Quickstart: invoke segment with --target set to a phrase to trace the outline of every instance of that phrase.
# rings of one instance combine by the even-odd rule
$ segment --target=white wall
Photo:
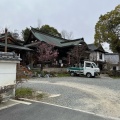
[[[119,60],[119,55],[115,54],[105,54],[105,58],[106,62],[108,62],[112,64],[118,64]]]
[[[105,61],[113,66],[111,69],[112,71],[114,66],[116,67],[116,70],[119,70],[119,65],[118,67],[119,59],[119,55],[117,54],[113,54],[115,53],[111,54],[113,53],[109,54],[105,54]]]
[[[0,86],[14,85],[16,82],[16,63],[18,62],[14,61],[6,61],[2,60],[1,62],[0,60]]]
[[[102,59],[99,58],[99,56],[100,52],[94,52],[96,51],[90,53],[90,60],[93,61],[99,61],[104,62],[105,60],[105,55],[106,54],[102,53]]]
[[[91,52],[90,55],[90,61],[96,61],[97,59],[97,52]]]
[[[119,70],[119,66],[116,66],[116,70]]]
[[[99,58],[101,52],[97,52],[97,61],[99,61],[104,62],[105,60],[105,53],[102,53],[102,59]]]

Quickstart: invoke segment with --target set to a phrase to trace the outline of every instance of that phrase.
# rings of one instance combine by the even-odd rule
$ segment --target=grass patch
[[[18,88],[17,90],[16,88],[15,97],[16,99],[23,98],[28,98],[32,97],[32,92],[34,91],[30,88]]]
[[[36,95],[36,99],[39,100],[43,99],[43,98],[47,97],[47,94],[43,93],[40,93]]]
[[[116,79],[120,79],[120,77],[114,76],[110,76],[111,78]]]
[[[57,77],[69,77],[71,75],[68,73],[59,73],[58,72]]]
[[[23,98],[33,99],[36,100],[40,100],[49,96],[48,95],[47,93],[43,93],[38,91],[34,91],[33,89],[29,88],[18,88],[17,90],[16,88],[15,97],[16,99]]]

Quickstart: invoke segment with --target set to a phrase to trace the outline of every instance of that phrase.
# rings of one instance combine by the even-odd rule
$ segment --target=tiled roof
[[[0,60],[14,60],[21,61],[21,60],[20,56],[16,56],[18,55],[13,52],[0,52]]]
[[[12,48],[17,49],[26,50],[30,51],[32,49],[22,46],[15,45],[9,44],[7,44],[8,49],[9,48]],[[5,43],[0,43],[0,46],[5,47]]]
[[[8,41],[7,46],[9,48],[17,49],[30,51],[32,49],[25,47],[27,46],[23,46],[23,41],[22,41],[18,39],[13,38],[11,34],[11,33],[8,32],[7,39],[8,40],[12,41],[11,42],[10,44]],[[0,47],[3,47],[1,48],[5,47],[5,34],[0,34]]]
[[[98,46],[97,48],[94,44],[88,44],[88,48],[93,51],[96,50],[97,50]]]
[[[117,53],[105,53],[105,55],[120,55]]]
[[[101,44],[98,46],[97,46],[94,44],[88,44],[88,48],[92,51],[98,51],[105,52],[105,51],[101,45]]]
[[[11,34],[12,33],[8,32],[7,39],[9,39],[17,45],[18,45],[22,46],[24,42],[25,41],[22,41],[19,39],[14,38]],[[3,40],[5,41],[5,34],[0,34],[0,41]]]
[[[84,42],[83,38],[74,40],[71,40],[65,39],[51,35],[46,34],[39,31],[33,28],[31,28],[31,30],[32,34],[36,37],[35,38],[41,41],[43,41],[49,44],[51,44],[58,47],[64,47],[68,46],[77,45],[83,42]]]

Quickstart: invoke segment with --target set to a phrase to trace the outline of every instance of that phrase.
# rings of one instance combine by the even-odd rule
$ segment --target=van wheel
[[[75,76],[75,73],[74,72],[70,72],[70,74],[71,76]]]
[[[87,78],[91,78],[92,74],[91,76],[91,73],[88,73],[86,74]]]

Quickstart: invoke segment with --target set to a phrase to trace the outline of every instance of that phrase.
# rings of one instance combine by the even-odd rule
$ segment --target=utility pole
[[[7,52],[7,28],[5,28],[5,52]]]

